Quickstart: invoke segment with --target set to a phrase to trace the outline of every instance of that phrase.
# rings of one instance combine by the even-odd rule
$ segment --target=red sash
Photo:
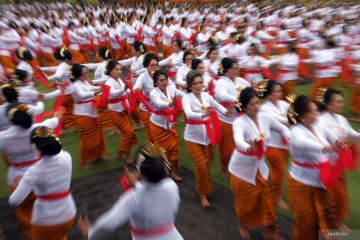
[[[24,168],[30,166],[34,164],[40,160],[41,160],[41,156],[39,155],[37,159],[27,161],[20,163],[12,163],[8,162],[8,164],[11,168],[12,167],[19,169]]]
[[[186,124],[193,125],[201,125],[205,124],[207,134],[212,145],[216,145],[216,144],[220,143],[221,138],[220,121],[218,117],[217,113],[215,110],[211,109],[210,112],[210,116],[208,119],[204,120],[197,120],[187,119]]]
[[[169,232],[175,227],[173,223],[169,223],[158,227],[146,230],[144,230],[136,229],[132,224],[131,227],[131,231],[133,235],[140,237],[152,237],[161,235],[165,234]]]
[[[241,150],[237,147],[234,148],[240,153],[247,156],[256,156],[257,160],[261,160],[265,153],[264,148],[264,142],[263,140],[259,140],[258,142],[257,140],[257,146],[258,150],[253,152],[246,152]]]
[[[70,191],[68,190],[63,192],[58,192],[50,194],[39,196],[36,197],[39,199],[49,201],[59,200],[67,197],[70,195]]]
[[[113,104],[115,104],[121,102],[122,105],[127,112],[131,112],[135,109],[136,105],[136,100],[135,95],[134,97],[132,93],[130,93],[129,99],[129,103],[126,101],[128,96],[124,95],[118,98],[114,99],[108,99],[108,103]]]
[[[143,104],[148,112],[153,112],[153,108],[148,104],[150,102],[150,98],[145,96],[141,90],[137,89],[134,92],[134,96]]]

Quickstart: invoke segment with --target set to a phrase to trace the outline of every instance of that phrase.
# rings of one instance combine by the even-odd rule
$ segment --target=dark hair
[[[135,50],[135,51],[140,52],[143,54],[147,52],[147,50],[145,46],[142,42],[138,41],[135,41],[133,44],[133,46]]]
[[[196,77],[200,77],[202,78],[201,74],[197,73],[196,71],[192,70],[193,71],[189,71],[186,76],[186,78],[187,92],[189,92],[190,94],[191,90],[191,86],[192,86],[194,81]]]
[[[117,67],[119,65],[120,65],[118,61],[114,60],[110,60],[106,65],[105,72],[106,75],[110,75],[111,71]]]
[[[165,75],[167,79],[168,77],[168,75],[166,71],[159,69],[155,71],[153,75],[154,86],[156,87],[157,86],[157,82],[159,78],[161,75]]]
[[[290,53],[296,53],[297,51],[296,43],[294,42],[289,42],[288,45],[288,49]]]
[[[13,73],[13,74],[16,79],[21,81],[22,82],[29,76],[28,72],[24,70],[20,69],[15,69]]]
[[[175,39],[174,41],[178,47],[182,50],[186,49],[183,47],[183,41],[180,39]]]
[[[342,92],[336,89],[332,88],[328,88],[324,94],[323,97],[322,102],[319,103],[319,110],[321,111],[325,111],[328,104],[329,105],[330,103],[333,99],[335,95],[339,95],[343,96]]]
[[[187,18],[185,17],[184,16],[181,20],[181,26],[182,28],[187,21]]]
[[[264,95],[263,93],[263,97],[267,97],[267,96],[272,94],[273,91],[276,86],[282,86],[279,83],[279,82],[273,80],[269,80],[266,85]]]
[[[288,112],[288,120],[291,125],[295,124],[295,123],[300,122],[300,118],[306,113],[309,111],[309,107],[311,103],[316,103],[307,96],[303,95],[299,95],[295,100],[292,107],[293,108],[292,110],[294,113],[294,118],[295,122],[293,121],[292,117],[289,116],[291,112],[291,108]]]
[[[183,63],[187,62],[185,60],[188,55],[193,55],[195,58],[195,55],[193,51],[191,50],[186,50],[183,55]]]
[[[222,65],[220,67],[219,65],[218,75],[220,76],[224,76],[227,72],[228,70],[232,68],[233,65],[237,63],[237,61],[228,57],[226,57],[222,59],[220,64]]]
[[[56,48],[56,49],[53,55],[56,58],[54,59],[61,60],[66,60],[70,61],[72,59],[72,55],[70,51],[68,49],[62,48]]]
[[[2,87],[2,94],[5,98],[7,102],[12,103],[17,102],[18,100],[18,94],[17,90],[13,87],[9,86],[4,86],[6,87]]]
[[[27,49],[22,47],[16,50],[16,56],[21,59],[23,60],[32,61],[33,59],[32,53]]]
[[[13,123],[15,125],[20,126],[25,129],[27,129],[31,127],[33,123],[32,115],[27,105],[20,103],[15,102],[10,104],[7,109],[7,114],[9,121]],[[18,109],[10,115],[10,111],[11,113],[15,107],[16,108]],[[21,108],[20,106],[21,104]]]
[[[198,66],[202,63],[204,62],[200,59],[197,58],[193,59],[193,60],[191,64],[191,68],[192,70],[196,70]]]
[[[327,37],[325,43],[327,44],[325,45],[331,48],[335,48],[336,47],[336,43],[334,37]]]
[[[40,126],[32,130],[30,140],[32,144],[35,144],[36,148],[40,151],[42,155],[50,155],[50,156],[58,154],[62,149],[62,146],[58,139],[54,136],[40,137],[35,134],[39,129],[42,130],[46,130],[44,131],[51,130],[44,126]]]
[[[216,51],[217,53],[218,50],[216,46],[211,46],[213,47],[210,47],[206,55],[206,56],[209,60],[210,54],[214,51]]]
[[[156,55],[152,53],[147,53],[144,58],[143,63],[143,67],[147,68],[150,64],[151,60],[156,60],[158,62],[159,60],[157,56],[158,55]]]
[[[74,82],[79,79],[79,78],[82,74],[82,69],[87,67],[83,66],[85,65],[77,64],[73,64],[71,67],[71,72],[70,81],[73,82]]]
[[[144,176],[145,176],[146,180],[151,183],[157,183],[168,176],[168,173],[163,158],[159,156],[160,157],[153,157],[149,156],[145,153],[146,149],[146,145],[144,145],[139,148],[137,155],[138,156],[140,155],[145,158],[141,164],[140,167],[140,173]]]
[[[246,87],[246,88],[242,90],[238,97],[238,100],[240,104],[241,108],[237,107],[237,111],[240,112],[244,112],[246,107],[253,98],[255,97],[259,98],[258,94],[257,93],[254,89],[250,87]]]
[[[111,53],[111,51],[106,47],[102,47],[98,49],[98,53],[101,58],[107,60],[112,58]]]

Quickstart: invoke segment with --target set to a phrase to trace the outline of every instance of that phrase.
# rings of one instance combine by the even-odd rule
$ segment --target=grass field
[[[79,161],[79,137],[77,133],[72,133],[61,137],[61,142],[63,143],[64,149],[72,154],[73,160],[73,178],[76,178],[113,168],[117,168],[123,165],[115,160],[117,151],[117,145],[119,136],[107,136],[107,132],[103,133],[106,137],[107,155],[108,160],[98,165],[94,169],[88,170],[84,170],[80,168]],[[351,218],[348,223],[352,229],[360,228],[360,189],[359,185],[360,181],[360,171],[358,170],[353,172],[349,172],[347,175],[350,203]],[[180,138],[180,144],[181,148],[180,153],[180,162],[182,166],[193,170],[193,165],[185,149],[183,137],[184,124],[180,118],[178,121],[177,127]],[[215,181],[229,188],[228,180],[223,178],[221,174],[219,157],[218,159],[217,151],[213,159],[212,170],[212,176]],[[6,170],[2,160],[0,166],[0,197],[4,197],[8,196],[8,192],[6,182]],[[344,90],[346,102],[344,114],[347,118],[352,116],[349,110],[349,104],[350,86],[346,86]],[[296,92],[299,94],[308,94],[310,86],[309,84],[305,85],[301,85],[296,88]],[[139,143],[144,143],[145,139],[145,133],[144,129],[136,131]],[[280,211],[280,214],[291,218],[291,213]],[[360,126],[359,124],[353,124],[353,127],[357,130],[359,130]],[[52,105],[52,101],[46,104],[48,109],[49,110]],[[40,88],[40,91],[45,91],[45,88]],[[132,151],[136,151],[135,147]]]

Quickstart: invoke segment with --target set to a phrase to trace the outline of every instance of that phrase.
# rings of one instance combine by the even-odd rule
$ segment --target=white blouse
[[[179,189],[173,180],[166,178],[155,184],[142,181],[142,185],[126,192],[122,195],[109,211],[102,215],[90,228],[88,238],[92,240],[103,238],[107,234],[113,231],[120,226],[125,223],[130,219],[131,224],[135,229],[146,230],[156,229],[156,227],[162,226],[173,223],[177,214],[180,202]],[[175,227],[166,233],[158,236],[148,237],[139,237],[135,235],[131,235],[133,240],[182,240],[182,237]]]
[[[74,111],[74,115],[83,116],[88,116],[94,118],[98,117],[97,116],[97,110],[91,105],[93,105],[93,101],[95,97],[95,91],[99,90],[101,88],[100,87],[89,85],[91,84],[87,81],[82,81],[78,80],[74,82],[72,86],[73,90],[72,95],[75,101]],[[83,102],[84,103],[79,103],[79,102]]]
[[[315,134],[301,124],[297,124],[292,127],[291,132],[290,152],[292,156],[292,159],[296,160],[297,162],[311,164],[319,164],[324,162],[329,159],[330,155],[323,152],[324,147],[334,143],[337,140],[333,134],[323,126],[319,123],[313,126],[313,130]],[[321,188],[325,188],[320,179],[320,173],[319,169],[313,168],[308,168],[300,166],[293,163],[289,171],[290,175],[296,180],[304,184],[315,187]]]
[[[233,124],[233,132],[236,148],[244,152],[246,152],[252,141],[263,139],[266,147],[271,137],[271,128],[281,133],[288,140],[290,133],[287,127],[286,127],[266,114],[262,113],[258,113],[258,121],[259,129],[251,118],[245,114],[236,119]],[[256,184],[256,176],[258,171],[264,179],[268,180],[269,170],[264,160],[264,155],[260,160],[255,156],[246,155],[235,149],[231,157],[229,164],[229,172],[242,180],[254,185]]]
[[[360,133],[354,130],[346,118],[341,115],[337,114],[332,114],[328,112],[323,112],[325,113],[322,113],[319,119],[320,124],[325,127],[332,130],[338,140],[344,140],[349,138],[351,139],[360,140]]]
[[[13,125],[6,130],[1,132],[0,137],[0,151],[6,154],[7,157],[10,164],[19,164],[30,161],[38,159],[38,154],[34,150],[31,145],[30,140],[30,135],[33,129],[39,126],[45,126],[53,129],[58,125],[59,121],[57,118],[53,118],[45,120],[41,123],[37,124],[33,124],[30,128],[26,129],[19,126]],[[11,165],[8,169],[7,180],[8,185],[13,185],[17,177],[22,177],[23,175],[30,166],[21,168],[17,168]]]
[[[169,107],[169,103],[176,97],[180,97],[181,98],[186,95],[182,92],[178,90],[173,86],[168,86],[166,90],[167,91],[166,95],[158,88],[157,87],[153,89],[150,93],[150,98],[153,108],[154,106],[154,111],[161,111],[167,109],[173,110],[174,106]],[[150,119],[151,122],[156,125],[165,129],[169,129],[176,123],[174,122],[169,122],[166,118],[165,116],[152,113]]]
[[[237,101],[238,95],[236,89],[249,87],[251,86],[249,82],[244,79],[239,77],[235,78],[235,80],[234,81],[229,78],[225,76],[222,76],[221,79],[217,80],[215,86],[215,99],[220,103],[224,102],[227,103],[234,103]],[[231,124],[232,124],[235,119],[237,115],[236,107],[234,107],[232,112],[233,112],[232,116],[229,117],[219,112],[219,116],[220,120],[226,123]]]
[[[227,111],[227,109],[214,100],[214,98],[207,93],[202,91],[201,96],[201,103],[199,100],[193,93],[190,93],[182,99],[182,103],[183,109],[187,119],[194,120],[200,120],[204,121],[210,119],[207,117],[203,117],[204,109],[205,108],[211,107],[225,115]],[[184,139],[187,141],[207,146],[211,143],[210,142],[206,129],[206,127],[204,124],[200,125],[196,125],[186,124],[184,134]]]
[[[270,101],[268,101],[262,105],[261,111],[268,114],[283,125],[287,125],[288,123],[287,114],[289,106],[287,102],[279,100],[276,104],[276,105]],[[271,135],[270,139],[268,143],[268,146],[276,148],[284,149],[288,149],[288,145],[285,145],[282,141],[282,137],[283,137],[279,132],[272,129],[271,130]]]
[[[41,160],[36,164],[28,169],[25,173],[16,189],[9,198],[9,204],[16,206],[23,202],[32,190],[36,196],[41,196],[68,191],[70,187],[72,171],[72,160],[71,156],[68,152],[63,151],[53,156],[43,156]],[[68,196],[61,199],[48,201],[37,198],[33,207],[31,223],[36,225],[49,226],[65,223],[74,217],[76,212],[75,202],[71,194]]]
[[[110,77],[108,77],[106,81],[106,85],[110,86],[110,89],[109,100],[112,99],[117,99],[124,96],[127,96],[127,92],[125,90],[125,86],[124,82],[120,79],[116,80]],[[121,101],[120,102],[114,103],[109,103],[108,105],[108,109],[111,111],[117,112],[121,112],[125,111]],[[128,102],[128,100],[126,100],[124,101]]]
[[[140,75],[136,81],[135,86],[134,84],[133,90],[139,89],[140,90],[143,92],[144,96],[150,98],[150,93],[154,88],[154,82],[147,70],[146,72],[145,72],[141,74]],[[140,109],[147,112],[146,106],[141,103],[140,104]],[[151,102],[150,101],[146,103],[150,106],[152,106]]]

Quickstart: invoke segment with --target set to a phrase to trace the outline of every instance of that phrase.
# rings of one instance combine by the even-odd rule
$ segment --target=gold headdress
[[[289,118],[294,124],[297,123],[296,117],[299,115],[294,111],[294,104],[296,97],[296,95],[294,94],[290,94],[286,96],[285,97],[285,101],[289,103],[288,114],[287,114]]]
[[[166,170],[169,170],[171,166],[171,165],[167,158],[165,153],[166,153],[165,149],[162,148],[152,143],[148,142],[147,142],[143,149],[141,150],[137,156],[136,168],[140,171],[140,168],[142,164],[146,158],[146,156],[151,157],[158,157],[163,159]]]
[[[25,53],[27,49],[24,47],[20,47],[17,52],[19,57],[19,58],[23,59],[24,57],[24,53]]]
[[[144,53],[145,51],[143,44],[140,44],[139,47],[141,53]]]
[[[5,84],[9,85],[15,88],[17,88],[21,86],[22,85],[22,81],[19,80],[17,75],[14,72],[14,70],[9,70],[9,72],[10,78],[6,80],[6,83]]]
[[[327,88],[319,88],[315,97],[314,98],[315,101],[321,104],[324,104],[324,97],[327,90]]]
[[[219,75],[223,75],[224,73],[224,69],[222,64],[220,62],[218,72]]]
[[[13,119],[13,117],[15,113],[15,112],[19,111],[23,112],[27,112],[27,113],[31,114],[31,111],[26,104],[20,103],[22,104],[19,104],[12,108],[8,111],[7,115],[9,120]]]
[[[235,90],[235,91],[237,95],[237,100],[235,104],[235,106],[240,110],[238,111],[243,111],[242,107],[242,103],[240,101],[240,96],[241,92],[245,89],[244,88],[239,86],[240,87],[236,87]]]
[[[257,86],[257,92],[259,97],[262,98],[267,90],[266,87],[267,89],[267,85],[269,81],[269,79],[264,79],[264,80],[260,82]]]
[[[36,128],[36,130],[35,130],[33,135],[32,138],[43,138],[52,137],[56,138],[56,136],[53,129],[48,128],[44,126]]]
[[[65,57],[64,53],[67,49],[67,47],[65,46],[61,48],[60,51],[60,55],[61,57]]]
[[[106,60],[109,56],[110,50],[111,49],[107,48],[104,55],[104,56]]]

